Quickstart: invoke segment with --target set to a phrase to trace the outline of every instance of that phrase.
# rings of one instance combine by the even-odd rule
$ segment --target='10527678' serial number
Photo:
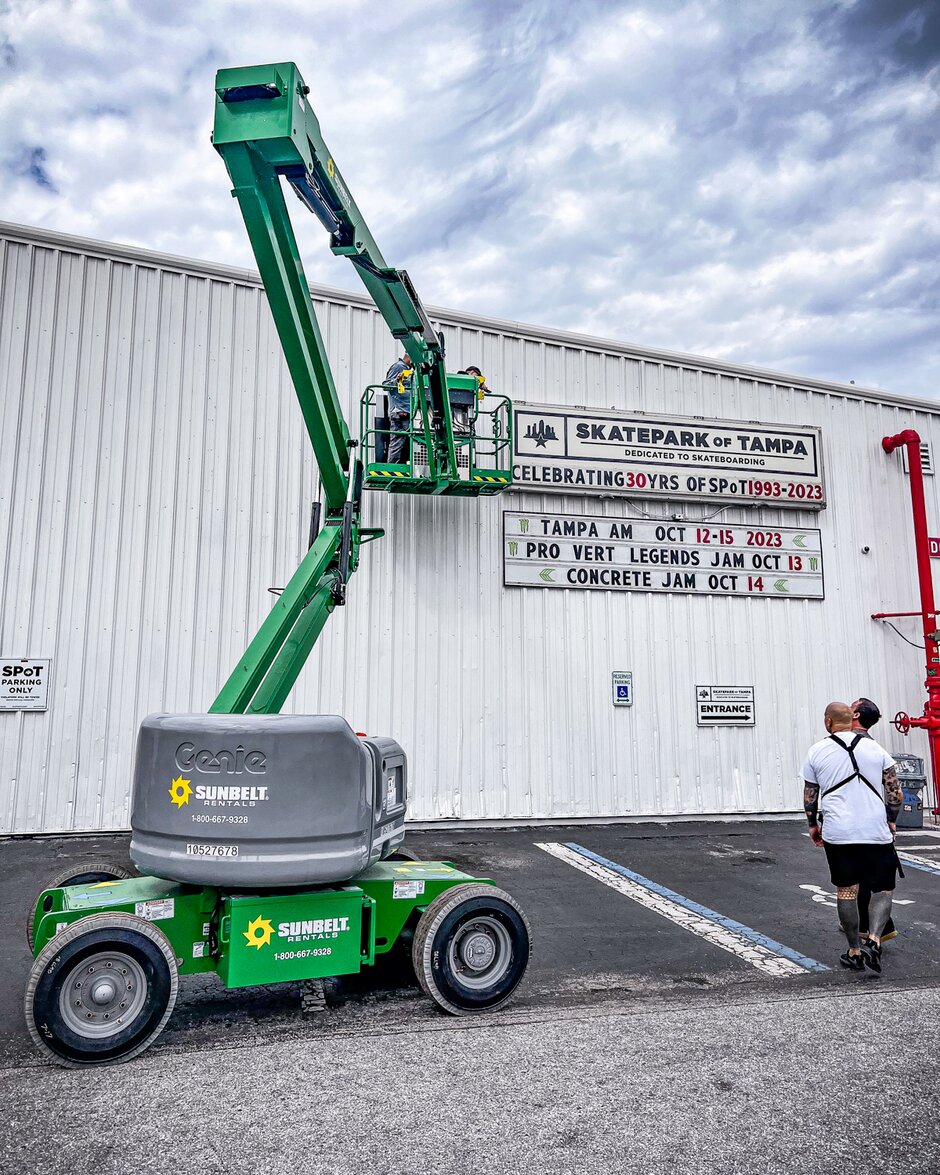
[[[238,845],[210,844],[187,843],[186,848],[186,854],[189,855],[211,857],[238,857]]]

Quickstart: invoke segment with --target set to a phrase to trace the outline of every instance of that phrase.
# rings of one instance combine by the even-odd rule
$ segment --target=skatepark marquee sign
[[[738,524],[725,525],[577,515],[506,511],[503,515],[503,581],[505,587],[521,587],[682,593],[686,594],[815,599],[824,599],[823,570],[820,530],[811,528],[790,528]]]
[[[820,429],[676,417],[516,403],[515,407],[513,489],[750,504],[771,503],[776,507],[822,509],[826,505]]]

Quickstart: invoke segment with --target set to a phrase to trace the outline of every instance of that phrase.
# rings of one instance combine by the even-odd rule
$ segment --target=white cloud
[[[221,66],[295,59],[305,77],[325,137],[388,262],[408,267],[425,301],[659,346],[934,394],[938,240],[937,54],[928,25],[905,0],[888,7],[864,0],[822,7],[814,0],[774,0],[742,8],[716,0],[585,0],[570,6],[459,0],[452,3],[302,0],[147,4],[11,0],[0,19],[0,192],[6,219],[248,266],[253,263],[224,166],[209,144],[215,70]],[[295,218],[310,279],[356,287],[351,266],[330,256],[321,227],[297,205]]]

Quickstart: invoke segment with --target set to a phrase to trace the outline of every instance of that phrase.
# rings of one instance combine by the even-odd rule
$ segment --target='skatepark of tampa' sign
[[[517,403],[515,407],[514,452],[514,489],[563,492],[616,494],[627,496],[732,501],[744,504],[771,501],[776,506],[822,509],[825,505],[820,429],[668,417]]]

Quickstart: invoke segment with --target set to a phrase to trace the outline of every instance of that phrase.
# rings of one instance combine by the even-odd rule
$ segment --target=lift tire
[[[31,952],[34,946],[34,921],[37,903],[42,894],[48,890],[82,884],[90,885],[111,880],[121,880],[130,878],[134,875],[124,868],[108,862],[94,861],[71,866],[57,874],[36,896],[28,912],[27,929],[27,940]]]
[[[531,952],[531,932],[525,914],[509,893],[489,885],[468,883],[453,887],[434,899],[421,916],[414,937],[412,955],[415,972],[422,989],[441,1009],[455,1015],[496,1010],[509,1000],[525,974]]]
[[[142,1053],[162,1031],[175,1005],[178,987],[177,961],[172,946],[162,931],[152,923],[131,914],[103,913],[88,916],[69,926],[48,942],[33,963],[25,995],[25,1015],[29,1033],[39,1049],[64,1067],[75,1068],[126,1061]]]
[[[420,859],[409,849],[400,846],[385,859],[393,862],[397,861],[402,862],[416,862]]]

